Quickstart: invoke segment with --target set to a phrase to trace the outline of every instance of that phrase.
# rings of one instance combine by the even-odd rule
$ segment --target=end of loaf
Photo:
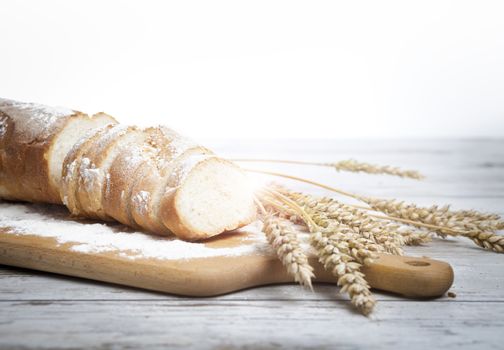
[[[176,235],[182,239],[192,241],[205,239],[219,234],[223,232],[233,230],[251,223],[256,217],[256,208],[254,202],[253,187],[248,177],[239,167],[232,163],[216,157],[210,157],[196,164],[184,179],[174,196],[167,196],[161,203],[161,216],[164,224]]]

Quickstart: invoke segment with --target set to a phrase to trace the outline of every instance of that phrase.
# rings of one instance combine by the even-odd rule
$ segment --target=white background
[[[176,1],[0,1],[0,96],[10,98],[66,106],[89,112],[106,111],[125,122],[145,125],[163,123],[193,137],[332,137],[336,138],[371,137],[504,137],[504,1],[348,1],[344,2],[250,1]]]

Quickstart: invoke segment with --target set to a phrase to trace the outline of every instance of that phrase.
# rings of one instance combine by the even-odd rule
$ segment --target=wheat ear
[[[459,235],[469,238],[479,246],[497,252],[504,252],[504,236],[495,233],[495,231],[500,230],[504,227],[504,223],[498,215],[482,213],[473,210],[469,211],[451,211],[448,206],[440,207],[436,206],[426,207],[421,207],[414,204],[395,200],[387,200],[368,197],[362,197],[362,200],[366,202],[373,210],[380,211],[388,215],[421,223],[441,227],[433,231],[444,237],[446,234]]]
[[[402,170],[397,167],[375,165],[350,159],[332,163],[325,163],[326,165],[334,168],[339,171],[362,172],[372,174],[383,174],[419,180],[424,179],[424,176],[417,171],[413,170]]]
[[[414,229],[408,228],[407,230],[403,230],[399,227],[396,231],[403,237],[404,245],[411,246],[418,246],[432,241],[433,232],[418,229]]]
[[[365,315],[371,314],[376,302],[365,279],[364,275],[360,270],[362,264],[371,264],[374,258],[373,253],[361,247],[361,243],[354,239],[351,229],[343,227],[339,225],[330,225],[312,233],[310,237],[310,242],[317,252],[319,261],[324,267],[328,271],[338,278],[338,284],[341,288],[340,293],[348,293],[352,304],[361,312]],[[357,262],[358,259],[361,263]]]
[[[264,225],[263,230],[269,243],[275,250],[279,259],[286,268],[287,272],[294,277],[295,281],[312,290],[312,278],[314,278],[313,269],[309,263],[306,255],[302,248],[296,232],[293,228],[291,223],[282,220],[282,219],[271,214],[267,214],[263,220]]]
[[[504,253],[504,236],[488,232],[469,232],[464,234],[464,236],[470,239],[477,245],[488,250],[492,250],[492,251],[500,253]]]
[[[493,214],[482,213],[472,210],[454,211],[448,206],[439,207],[434,205],[429,207],[421,207],[411,203],[407,203],[393,199],[388,200],[364,196],[360,198],[373,209],[393,216],[434,225],[447,227],[457,231],[480,232],[501,230],[504,226],[504,222],[500,220],[500,216]]]

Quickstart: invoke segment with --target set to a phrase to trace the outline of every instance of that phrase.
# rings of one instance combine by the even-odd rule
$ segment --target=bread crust
[[[8,200],[15,200],[16,196],[13,191],[9,177],[7,173],[8,169],[8,163],[7,147],[8,141],[11,137],[14,129],[11,121],[7,114],[3,113],[0,109],[0,198]]]
[[[6,199],[34,202],[41,202],[61,204],[61,200],[58,189],[50,185],[49,162],[47,155],[53,146],[53,141],[57,134],[64,128],[71,118],[88,116],[83,113],[71,110],[53,110],[44,106],[28,103],[24,103],[8,100],[0,99],[0,112],[2,110],[5,129],[2,139],[2,163],[0,179],[0,187],[5,189],[0,195]]]

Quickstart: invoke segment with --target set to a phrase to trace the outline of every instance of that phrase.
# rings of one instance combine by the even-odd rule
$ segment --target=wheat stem
[[[317,225],[307,213],[296,202],[280,193],[274,190],[266,188],[263,188],[262,191],[275,198],[289,207],[301,217],[305,222],[308,227],[316,227]]]
[[[335,162],[316,162],[292,160],[261,159],[248,159],[241,158],[237,159],[231,159],[232,161],[239,162],[250,162],[275,163],[306,165],[328,167],[333,168],[338,171],[361,172],[371,174],[383,174],[419,180],[425,177],[418,172],[413,170],[402,170],[396,167],[387,166],[383,166],[357,161],[352,159]]]
[[[360,201],[360,196],[354,194],[349,192],[345,191],[314,181],[295,176],[281,173],[252,169],[243,169],[248,172],[264,174],[273,176],[286,178],[306,183],[322,188],[326,189],[339,194],[353,198]]]
[[[254,202],[259,209],[260,213],[264,215],[267,213],[265,208],[258,198],[254,195]]]

